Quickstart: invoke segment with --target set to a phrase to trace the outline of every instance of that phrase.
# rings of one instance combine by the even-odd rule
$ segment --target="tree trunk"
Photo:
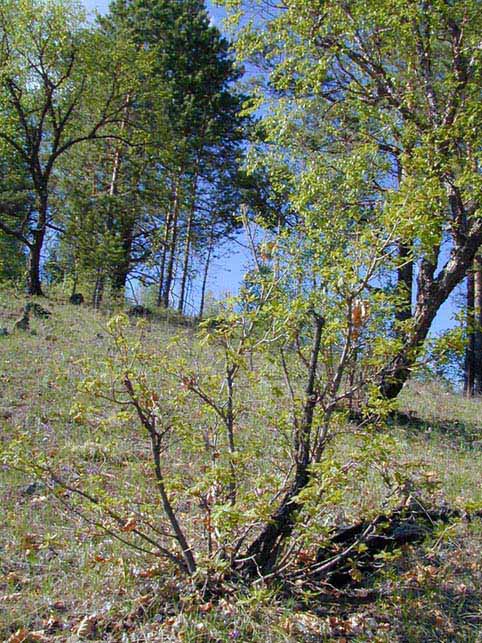
[[[397,272],[397,292],[399,299],[396,312],[396,318],[397,322],[404,322],[412,318],[412,313],[413,272],[413,261],[410,260],[411,248],[409,244],[400,243],[398,247],[398,255],[401,264]]]
[[[160,264],[159,271],[159,280],[157,300],[157,307],[160,307],[163,301],[164,281],[165,270],[165,266],[167,255],[167,250],[170,231],[170,212],[166,220],[166,225],[165,230]]]
[[[192,228],[193,223],[195,203],[193,202],[192,207],[191,207],[187,224],[184,253],[184,256],[182,272],[180,293],[179,297],[178,308],[179,313],[182,314],[184,310],[185,302],[186,289],[189,267],[190,252]]]
[[[479,255],[474,262],[474,323],[474,392],[477,396],[482,394],[482,257]]]
[[[168,252],[172,247],[172,241],[170,245],[169,241],[174,220],[174,216],[177,210],[178,188],[178,179],[177,177],[173,185],[172,201],[167,214],[166,219],[165,228],[162,251],[161,255],[159,283],[157,301],[157,305],[159,308],[163,304],[167,309],[169,301],[169,292],[167,294],[167,305],[165,295],[167,278],[166,273],[166,263],[168,256]],[[174,261],[172,256],[171,280]],[[170,291],[171,284],[169,284],[168,292]]]
[[[169,303],[174,272],[174,268],[176,253],[178,230],[179,197],[179,187],[177,183],[174,189],[174,193],[171,223],[172,233],[168,250],[169,254],[169,257],[167,265],[165,283],[162,298],[162,303],[165,308],[169,308]]]
[[[202,320],[204,312],[206,291],[207,285],[208,275],[214,242],[213,228],[211,228],[211,231],[208,248],[208,252],[204,268],[203,278],[201,292],[200,305],[199,310],[198,319]]]
[[[38,202],[38,218],[37,227],[33,234],[33,241],[30,245],[29,270],[28,293],[35,296],[43,296],[40,268],[42,250],[45,237],[48,209],[48,198],[46,189],[39,189]]]
[[[379,386],[381,395],[387,399],[393,399],[397,397],[408,379],[420,353],[433,321],[441,306],[447,299],[459,283],[463,280],[477,253],[482,243],[482,220],[475,218],[468,233],[461,242],[457,243],[453,249],[450,258],[435,278],[435,266],[427,260],[422,261],[419,272],[417,300],[413,320],[413,326],[402,347],[382,373]]]
[[[466,314],[467,338],[467,345],[465,353],[464,374],[464,392],[467,397],[472,397],[474,393],[475,367],[475,343],[474,292],[474,274],[473,270],[469,270],[467,274]]]
[[[105,279],[101,268],[98,268],[97,273],[92,299],[92,304],[94,309],[98,310],[100,307],[103,298]]]
[[[132,245],[132,223],[128,225],[122,226],[123,239],[122,244],[123,257],[112,274],[111,281],[114,292],[120,296],[125,296],[125,287],[130,266],[130,256]],[[123,161],[122,152],[122,143],[115,146],[111,178],[109,188],[109,195],[112,199],[119,194],[119,180]],[[126,106],[120,128],[121,135],[127,127],[127,122],[129,114],[129,108]],[[109,208],[108,229],[112,230],[114,226],[113,202],[111,202]],[[129,105],[131,95],[127,94],[127,102]],[[122,223],[127,223],[123,219]]]
[[[310,480],[310,465],[321,457],[322,450],[318,448],[318,459],[312,455],[312,431],[314,412],[317,403],[316,388],[316,376],[324,321],[322,317],[314,314],[314,334],[308,370],[308,379],[305,391],[305,397],[302,420],[295,430],[294,448],[296,455],[296,467],[294,481],[281,502],[278,509],[271,517],[262,531],[249,547],[245,556],[246,564],[242,566],[250,575],[257,574],[267,575],[271,573],[276,564],[282,547],[287,538],[292,534],[296,520],[296,515],[301,508],[301,504],[296,499],[298,495],[308,484]]]
[[[43,296],[40,273],[41,251],[43,245],[44,231],[40,231],[36,230],[34,242],[30,247],[29,268],[28,295]]]
[[[283,498],[277,511],[270,516],[270,520],[261,533],[250,546],[242,559],[247,561],[241,566],[251,575],[259,574],[266,575],[272,571],[279,555],[282,544],[291,534],[295,525],[296,515],[301,508],[300,503],[295,500],[298,495],[307,485],[309,481],[309,473],[306,469],[303,474],[299,473]]]

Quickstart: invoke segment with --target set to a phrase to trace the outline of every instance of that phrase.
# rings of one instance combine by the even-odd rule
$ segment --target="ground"
[[[12,458],[10,445],[22,443],[33,459],[41,452],[53,457],[67,470],[75,464],[95,475],[111,476],[113,488],[121,485],[133,498],[142,493],[150,474],[149,454],[144,442],[126,421],[109,421],[113,409],[107,408],[103,419],[93,410],[76,408],[78,384],[86,357],[94,365],[109,355],[109,337],[106,327],[109,311],[94,312],[87,307],[76,308],[51,299],[41,303],[53,312],[50,319],[33,320],[30,332],[19,332],[0,338],[0,438],[5,461],[0,470],[0,488],[2,499],[2,526],[0,532],[0,638],[15,643],[26,641],[253,641],[266,642],[297,641],[482,642],[482,527],[479,520],[463,521],[438,527],[433,538],[422,546],[403,551],[349,595],[333,591],[309,600],[281,592],[279,588],[257,585],[247,591],[226,584],[224,597],[209,601],[153,560],[125,547],[91,521],[62,510],[62,499],[51,494],[42,482],[24,473],[24,461]],[[482,401],[465,399],[441,382],[413,383],[404,391],[399,405],[404,417],[390,427],[401,463],[423,462],[440,484],[437,498],[457,508],[481,507],[482,498],[480,475],[482,468]],[[149,321],[147,340],[153,351],[177,332],[194,333],[192,329],[179,328],[164,320]],[[24,301],[6,292],[0,296],[0,327],[12,328]],[[362,490],[370,500],[371,489]]]

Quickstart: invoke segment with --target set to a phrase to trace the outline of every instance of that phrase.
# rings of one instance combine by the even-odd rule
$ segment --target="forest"
[[[482,487],[482,332],[481,99],[482,15],[478,0],[217,0],[224,22],[206,0],[112,0],[106,12],[90,15],[76,0],[1,0],[0,11],[0,485],[5,516],[0,534],[0,635],[10,643],[93,640],[110,641],[480,641],[482,634]],[[231,264],[240,246],[248,257],[237,291],[223,295],[210,288],[221,258]]]

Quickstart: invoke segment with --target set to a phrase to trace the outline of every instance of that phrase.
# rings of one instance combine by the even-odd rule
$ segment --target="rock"
[[[142,317],[147,318],[152,316],[152,312],[149,309],[142,305],[135,305],[128,309],[127,314],[130,317]]]
[[[29,320],[29,316],[28,312],[24,312],[22,316],[23,317],[21,317],[15,321],[13,329],[15,331],[25,331],[29,330],[30,326]]]
[[[35,302],[28,302],[25,306],[24,310],[26,314],[33,313],[34,317],[41,318],[48,318],[51,316],[51,312]]]
[[[85,302],[84,297],[81,293],[75,293],[71,295],[69,299],[69,303],[73,305],[81,305]]]
[[[32,496],[38,493],[45,491],[46,487],[45,483],[35,481],[21,488],[20,491],[21,495],[26,496]]]

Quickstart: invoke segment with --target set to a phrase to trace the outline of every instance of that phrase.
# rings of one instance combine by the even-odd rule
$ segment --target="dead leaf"
[[[76,629],[76,633],[79,638],[88,638],[94,634],[97,619],[95,615],[91,615],[83,618]]]
[[[28,633],[27,640],[28,642],[49,643],[50,639],[45,635],[44,631],[40,630],[38,631],[32,631]]]
[[[43,629],[44,629],[46,633],[52,633],[58,630],[62,629],[62,622],[54,617],[50,617],[49,619],[43,621],[42,623]]]
[[[55,601],[55,602],[51,604],[51,608],[57,611],[65,611],[68,609],[67,608],[66,604],[62,601]]]
[[[27,640],[28,633],[29,633],[27,629],[23,628],[20,628],[13,634],[7,639],[7,643],[22,643]]]
[[[9,602],[17,600],[22,596],[21,592],[18,592],[14,593],[1,596],[0,597],[0,603],[7,602]]]
[[[130,532],[136,529],[137,527],[137,521],[135,516],[131,516],[126,522],[122,528],[121,527],[121,531],[126,532]]]
[[[137,575],[141,578],[152,578],[159,575],[160,571],[159,572],[159,567],[156,565],[144,570],[141,570]]]
[[[210,601],[206,603],[201,605],[199,608],[200,612],[203,613],[207,613],[213,610],[213,603]]]

